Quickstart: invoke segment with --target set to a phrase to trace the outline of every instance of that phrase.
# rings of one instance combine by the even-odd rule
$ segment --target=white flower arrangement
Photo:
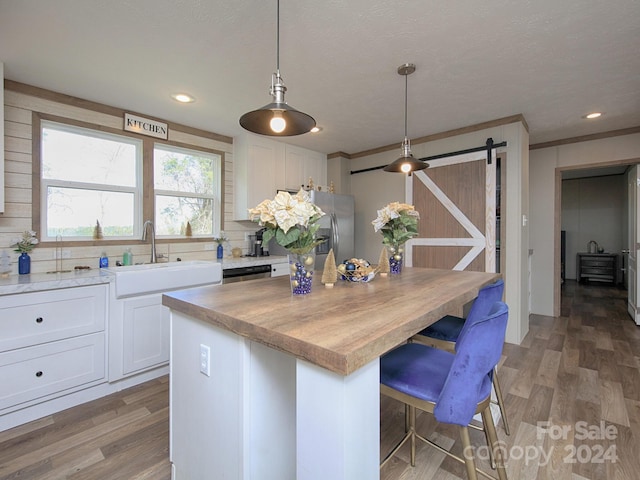
[[[392,202],[382,209],[377,211],[377,218],[372,222],[375,232],[380,231],[383,236],[383,244],[390,246],[397,246],[418,235],[418,224],[419,214],[412,205],[396,202]]]
[[[224,243],[227,242],[228,242],[228,238],[226,236],[224,231],[220,231],[220,236],[218,237],[213,237],[213,241],[217,242],[219,245]]]
[[[271,238],[275,238],[277,243],[293,253],[300,254],[307,253],[325,240],[315,238],[316,233],[319,227],[318,220],[325,214],[321,209],[311,202],[309,193],[302,189],[294,195],[284,191],[279,191],[273,200],[265,200],[254,208],[249,209],[249,218],[267,229],[263,234],[263,244],[268,243]]]
[[[21,253],[28,253],[32,251],[35,246],[39,243],[38,239],[36,237],[36,231],[24,231],[21,237],[14,239],[14,243],[10,247],[15,247],[14,251]]]

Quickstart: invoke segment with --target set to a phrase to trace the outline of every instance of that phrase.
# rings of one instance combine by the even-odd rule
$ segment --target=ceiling
[[[290,105],[313,116],[324,131],[285,139],[291,143],[327,153],[342,151],[350,154],[401,142],[404,135],[404,78],[397,74],[397,67],[406,62],[417,64],[416,72],[408,77],[408,137],[424,136],[522,113],[529,127],[531,144],[625,128],[640,126],[640,3],[636,0],[500,0],[447,2],[431,0],[282,0],[280,18],[280,70],[288,90],[285,98]],[[229,136],[240,135],[239,116],[271,102],[268,90],[276,64],[276,0],[226,0],[0,0],[0,61],[4,62],[5,78]],[[169,95],[184,91],[196,97],[196,103],[178,104]],[[605,112],[601,119],[588,121],[581,117],[592,111]]]

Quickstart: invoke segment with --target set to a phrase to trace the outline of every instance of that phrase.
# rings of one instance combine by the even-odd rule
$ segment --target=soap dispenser
[[[131,248],[129,248],[124,252],[123,257],[123,265],[126,266],[133,265],[133,255],[131,251]]]

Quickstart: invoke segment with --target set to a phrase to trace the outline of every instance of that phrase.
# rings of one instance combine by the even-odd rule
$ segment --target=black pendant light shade
[[[316,124],[315,120],[310,116],[291,107],[286,104],[278,103],[271,103],[259,109],[244,114],[240,119],[240,125],[245,129],[252,132],[263,135],[276,136],[293,136],[308,133]],[[274,131],[271,127],[271,120],[280,117],[285,121],[285,128],[280,132]]]
[[[407,135],[407,106],[408,76],[415,71],[415,64],[406,63],[397,68],[398,74],[405,76],[405,136],[401,147],[402,149],[401,156],[389,165],[385,166],[383,170],[387,172],[400,173],[405,173],[409,175],[414,171],[426,169],[429,165],[425,162],[414,158],[411,152],[410,146],[410,142]]]
[[[284,97],[286,90],[279,69],[279,0],[277,4],[277,65],[276,72],[272,76],[272,81],[270,92],[273,98],[273,102],[266,105],[261,108],[242,115],[239,122],[243,128],[254,133],[271,136],[293,136],[308,133],[316,124],[315,120],[310,116],[290,106],[285,102]]]
[[[400,173],[406,173],[411,176],[411,172],[425,169],[429,166],[426,162],[416,159],[411,153],[408,138],[405,137],[402,148],[403,148],[403,155],[389,165],[385,166],[383,170],[387,172]]]
[[[242,127],[247,130],[261,135],[278,136],[293,136],[307,133],[317,124],[311,116],[299,111],[283,102],[273,102],[257,110],[252,111],[245,114],[240,118],[239,122]]]

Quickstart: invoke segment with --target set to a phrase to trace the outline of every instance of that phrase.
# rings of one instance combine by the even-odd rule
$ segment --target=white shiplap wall
[[[60,100],[42,97],[21,91],[4,89],[5,195],[5,211],[0,214],[0,250],[9,253],[12,260],[12,274],[17,274],[17,255],[10,246],[14,239],[24,231],[32,229],[32,112],[38,112],[122,130],[122,117],[65,103],[64,97],[60,96]],[[232,247],[241,247],[246,253],[248,246],[244,234],[254,232],[258,227],[250,222],[236,222],[232,221],[233,203],[233,144],[175,130],[170,130],[169,139],[186,144],[217,150],[225,153],[224,216],[224,229]],[[98,259],[102,251],[106,251],[112,263],[121,258],[128,245],[115,245],[104,248],[99,246],[64,247],[62,263],[62,269],[70,269],[78,265],[98,266]],[[169,255],[170,261],[180,257],[185,260],[206,259],[215,259],[215,251],[204,249],[216,246],[212,242],[190,242],[184,243],[157,244],[158,253]],[[32,272],[38,273],[57,269],[55,258],[56,248],[39,246],[32,251]],[[135,261],[146,261],[150,251],[149,244],[131,245]]]

